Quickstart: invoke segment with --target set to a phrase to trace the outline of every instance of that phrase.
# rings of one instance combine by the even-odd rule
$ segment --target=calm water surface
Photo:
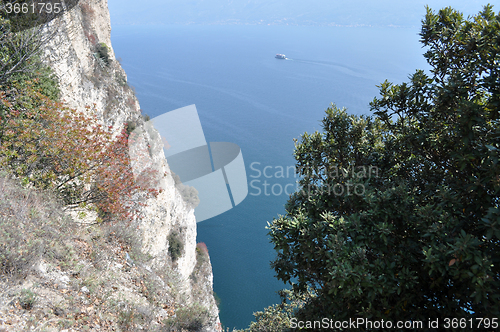
[[[266,223],[285,211],[283,206],[287,199],[284,189],[292,190],[296,179],[286,169],[294,165],[292,138],[298,138],[302,133],[319,130],[324,111],[332,102],[354,114],[369,114],[368,104],[378,93],[377,85],[386,80],[400,83],[418,68],[426,69],[417,29],[266,26],[114,26],[112,33],[113,47],[128,75],[129,84],[135,86],[142,110],[152,117],[187,105],[196,104],[207,141],[233,142],[241,147],[249,181],[249,195],[240,205],[221,215],[198,224],[198,242],[205,242],[210,253],[214,276],[214,290],[221,299],[220,316],[225,327],[245,328],[253,318],[253,313],[279,301],[276,291],[284,288],[284,284],[276,279],[269,263],[276,255],[267,235]],[[274,58],[275,53],[285,53],[289,60],[279,60]]]

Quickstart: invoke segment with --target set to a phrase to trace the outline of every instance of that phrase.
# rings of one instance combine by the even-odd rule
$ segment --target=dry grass
[[[32,267],[34,263],[44,256],[69,262],[71,254],[67,247],[62,244],[65,235],[71,233],[74,226],[64,214],[54,197],[48,191],[41,195],[32,189],[25,189],[18,185],[3,172],[0,176],[0,274],[12,277],[25,277]]]
[[[177,290],[179,278],[175,271],[167,264],[155,270],[148,267],[148,255],[143,254],[136,229],[118,224],[102,224],[82,226],[73,222],[63,211],[60,205],[47,193],[24,188],[1,172],[0,182],[0,330],[15,331],[33,330],[40,331],[59,331],[66,328],[75,331],[97,330],[102,331],[194,331],[200,329],[209,318],[206,309],[201,305],[183,306],[184,300]]]

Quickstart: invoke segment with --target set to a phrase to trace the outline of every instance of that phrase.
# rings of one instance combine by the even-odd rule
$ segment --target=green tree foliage
[[[467,19],[449,7],[436,12],[429,9],[422,23],[421,40],[426,49],[425,57],[432,68],[430,75],[419,70],[409,77],[409,82],[396,85],[386,81],[380,85],[380,96],[371,102],[372,117],[350,115],[334,106],[328,109],[323,120],[323,132],[305,133],[294,148],[302,189],[290,197],[286,207],[287,214],[278,218],[267,227],[278,254],[272,264],[280,280],[294,283],[294,291],[300,293],[310,286],[315,295],[295,315],[308,319],[327,317],[337,320],[361,317],[396,321],[408,319],[425,321],[429,318],[496,317],[500,316],[500,214],[499,205],[500,171],[499,165],[500,137],[499,111],[500,107],[500,15],[495,15],[490,5],[476,16]]]
[[[293,319],[297,310],[302,307],[304,303],[307,299],[311,298],[311,294],[307,292],[299,295],[290,290],[282,290],[278,292],[281,298],[282,302],[268,307],[263,311],[254,312],[255,321],[250,324],[249,328],[242,330],[233,330],[233,332],[270,332],[293,331],[291,327],[294,323]]]
[[[31,88],[54,101],[59,101],[60,96],[60,92],[58,80],[52,69],[40,63],[32,72],[18,73],[12,75],[7,83],[2,86],[2,90],[9,91],[9,94],[14,94],[24,89]]]

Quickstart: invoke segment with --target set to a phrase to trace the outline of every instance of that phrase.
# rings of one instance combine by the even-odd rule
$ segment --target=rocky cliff
[[[52,330],[50,322],[59,322],[59,329],[77,330],[70,321],[77,323],[79,315],[71,310],[72,300],[80,298],[84,313],[89,317],[100,317],[92,324],[84,325],[105,331],[107,326],[123,331],[148,330],[195,330],[214,331],[220,329],[217,306],[212,289],[213,276],[206,246],[196,244],[196,221],[193,208],[183,200],[163,155],[161,138],[150,129],[141,131],[146,144],[157,148],[151,149],[157,170],[161,176],[159,185],[162,190],[158,196],[147,201],[142,211],[142,217],[134,224],[124,229],[110,227],[97,230],[93,224],[95,217],[90,210],[71,214],[79,225],[71,238],[61,239],[73,252],[71,260],[79,262],[62,269],[59,260],[41,259],[36,265],[35,272],[27,275],[23,281],[13,287],[6,278],[0,285],[0,330],[17,331],[28,328]],[[78,5],[50,23],[50,28],[59,31],[43,51],[44,60],[52,68],[58,79],[61,90],[61,99],[72,108],[95,113],[103,124],[119,131],[126,125],[130,128],[142,129],[146,124],[133,90],[128,84],[126,74],[115,57],[110,38],[111,28],[107,0],[81,0]],[[29,313],[21,315],[28,290],[39,300],[33,306],[40,309],[35,315]],[[107,317],[104,307],[115,313]],[[111,309],[117,306],[121,308],[118,313]],[[95,303],[102,304],[100,311]]]

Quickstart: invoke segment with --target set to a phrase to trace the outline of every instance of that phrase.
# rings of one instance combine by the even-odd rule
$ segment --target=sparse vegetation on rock
[[[99,94],[110,99],[103,103],[75,110],[60,102],[58,98],[69,94],[55,77],[54,72],[37,63],[34,69],[11,75],[0,88],[0,329],[54,331],[69,329],[81,331],[97,329],[101,331],[153,331],[186,330],[213,329],[219,319],[205,296],[212,296],[211,279],[200,278],[200,282],[206,282],[210,291],[190,294],[191,281],[173,264],[166,248],[152,257],[143,234],[159,220],[148,225],[142,218],[149,214],[145,203],[157,206],[156,198],[159,193],[156,173],[147,172],[136,178],[131,172],[128,151],[129,138],[124,123],[141,127],[144,123],[131,88],[116,79],[123,71],[117,62],[111,61],[112,49],[104,44],[97,44],[96,36],[104,36],[95,27],[98,12],[106,10],[101,1],[81,0],[80,11],[72,16],[84,20],[75,26],[84,31],[73,31],[63,38],[72,38],[79,34],[85,36],[86,58],[92,60],[97,47],[98,58],[107,64],[102,71],[90,60],[90,69],[81,74],[82,83],[109,93]],[[187,220],[183,214],[190,211],[179,197],[170,178],[172,196],[177,197],[169,212],[179,229],[186,229],[181,224]],[[175,260],[182,262],[196,256],[194,247],[185,246],[184,237],[177,237]],[[208,258],[203,272],[212,275]],[[154,133],[146,133],[146,139],[155,140]],[[71,54],[75,67],[79,59]],[[193,313],[185,308],[196,308]]]

